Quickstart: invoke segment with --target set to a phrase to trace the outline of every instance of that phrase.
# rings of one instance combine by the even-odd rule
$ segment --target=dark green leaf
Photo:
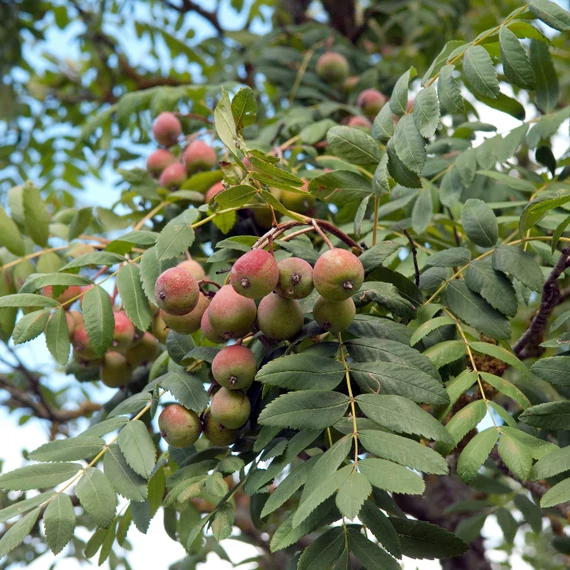
[[[147,488],[147,481],[131,469],[117,444],[114,444],[109,447],[104,457],[104,472],[114,488],[119,494],[127,499],[137,502],[142,502],[146,500],[148,495]]]
[[[374,139],[359,129],[345,126],[335,126],[330,129],[327,134],[327,140],[332,150],[336,156],[352,164],[366,165],[377,164],[382,156],[381,152],[378,145]]]
[[[394,135],[392,139],[394,145],[394,149],[401,162],[411,171],[418,174],[422,171],[426,161],[426,157],[425,142],[420,133],[414,121],[413,115],[405,114],[398,122],[396,126]]]
[[[570,30],[570,14],[556,3],[549,0],[534,0],[530,3],[529,7],[532,13],[549,26],[560,31],[565,31]]]
[[[155,465],[156,449],[145,424],[139,420],[132,420],[121,429],[118,439],[118,444],[129,466],[137,473],[148,480]]]
[[[425,88],[418,93],[414,101],[413,117],[419,131],[422,136],[427,138],[434,135],[439,124],[440,112],[438,99],[435,87],[431,86]]]
[[[93,521],[99,526],[106,528],[110,525],[115,515],[116,501],[116,495],[109,481],[101,471],[95,468],[91,467],[86,469],[85,473],[80,479],[76,486],[76,494],[82,506]]]
[[[472,439],[468,443],[460,454],[457,466],[457,472],[460,478],[467,482],[473,479],[477,474],[480,468],[489,456],[499,437],[499,431],[494,427],[492,427],[480,432]]]
[[[171,371],[160,377],[156,380],[163,388],[171,393],[183,406],[200,414],[207,406],[208,402],[208,396],[200,379],[194,375],[178,371]]]
[[[529,426],[553,429],[561,429],[570,430],[570,401],[559,401],[557,402],[550,402],[533,406],[524,411],[518,418]]]
[[[21,344],[29,341],[37,337],[45,330],[50,314],[50,310],[46,309],[45,310],[30,312],[19,319],[14,328],[12,335],[13,344]]]
[[[121,268],[117,275],[116,282],[117,286],[126,314],[135,327],[141,331],[145,331],[150,327],[152,320],[152,314],[148,300],[143,290],[139,267],[131,263]]]
[[[367,478],[357,471],[352,471],[347,479],[339,488],[336,497],[336,503],[339,510],[343,516],[351,520],[355,519],[358,515],[361,507],[373,490]]]
[[[507,79],[514,84],[524,89],[532,90],[536,88],[536,77],[527,55],[519,40],[511,30],[505,26],[501,26],[499,33],[499,41],[504,73]]]
[[[23,193],[23,206],[26,228],[26,232],[33,240],[37,244],[43,247],[47,245],[49,234],[49,227],[50,217],[47,211],[46,206],[41,197],[39,189],[32,184],[25,183]]]
[[[394,135],[394,119],[390,105],[384,105],[374,120],[372,127],[372,136],[381,142],[386,142]]]
[[[306,548],[299,559],[298,570],[314,570],[331,568],[341,555],[345,547],[345,532],[342,526],[330,529],[315,540]]]
[[[544,280],[541,269],[532,256],[516,246],[511,246],[499,245],[495,250],[492,258],[493,268],[508,274],[522,282],[525,286],[534,291],[541,291]]]
[[[401,116],[405,114],[407,110],[408,96],[408,88],[410,80],[414,78],[417,74],[416,69],[412,67],[401,76],[397,81],[394,87],[389,103],[390,108],[393,113],[399,116]]]
[[[390,174],[398,184],[408,188],[421,188],[421,182],[419,176],[405,165],[399,157],[395,149],[393,139],[389,140],[386,146],[386,150],[389,158],[388,163],[388,169]]]
[[[548,45],[542,42],[533,39],[530,43],[529,53],[530,61],[535,74],[537,84],[536,101],[537,104],[543,112],[549,113],[555,110],[560,96],[558,77],[555,70]]]
[[[437,267],[447,267],[462,266],[468,263],[471,258],[471,254],[468,249],[460,247],[456,247],[440,251],[428,257],[425,265]]]
[[[63,365],[67,364],[69,358],[70,344],[70,340],[66,314],[63,308],[59,308],[53,313],[49,319],[45,332],[46,343],[49,351],[54,358],[59,364]]]
[[[48,504],[43,517],[46,539],[51,551],[55,555],[62,551],[63,549],[72,538],[76,521],[76,517],[70,497],[64,493],[60,493]]]
[[[55,440],[47,443],[41,446],[29,454],[29,458],[35,461],[50,462],[72,461],[94,457],[98,453],[105,447],[105,441],[99,437],[93,436],[86,436],[82,434],[78,437]]]
[[[498,226],[497,221],[492,209],[487,204],[481,200],[475,199],[468,199],[463,208],[461,221],[466,234],[469,239],[477,245],[487,248],[492,247],[496,244],[498,237]]]
[[[381,544],[393,555],[399,559],[401,556],[401,549],[399,537],[387,516],[382,512],[378,506],[368,501],[366,501],[360,511],[359,518],[362,522]]]
[[[195,235],[192,225],[199,216],[198,210],[192,208],[186,210],[181,214],[168,222],[161,232],[157,240],[155,247],[158,261],[169,259],[176,257],[188,249],[194,243]]]
[[[85,325],[89,340],[94,352],[101,357],[111,345],[113,338],[115,324],[112,303],[109,295],[105,290],[98,286],[94,286],[87,291],[82,300],[82,307]]]
[[[467,79],[476,91],[482,95],[491,98],[496,98],[499,94],[499,85],[495,68],[491,58],[485,48],[479,45],[473,45],[465,51],[463,63],[463,68]]]
[[[239,90],[233,98],[231,104],[231,109],[236,126],[238,130],[255,123],[257,110],[257,105],[255,95],[252,89],[246,86],[239,89]]]
[[[450,114],[460,114],[464,113],[464,105],[459,86],[455,79],[453,77],[454,65],[445,65],[441,70],[439,74],[438,83],[437,87],[439,100],[443,109]]]
[[[348,536],[348,542],[350,550],[363,565],[365,569],[381,568],[384,570],[400,570],[401,566],[398,562],[384,551],[379,545],[374,543],[361,533],[359,529],[352,527],[347,528]]]

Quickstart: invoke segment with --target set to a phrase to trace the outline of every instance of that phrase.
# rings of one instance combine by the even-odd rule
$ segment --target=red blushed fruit
[[[231,285],[225,285],[216,293],[210,304],[207,311],[209,322],[215,334],[225,339],[240,338],[250,332],[255,322],[257,310],[254,300],[242,296],[235,291]]]
[[[115,326],[112,347],[119,352],[123,352],[132,345],[135,339],[136,329],[124,311],[118,311],[114,313]]]
[[[169,151],[165,149],[158,149],[149,155],[146,162],[147,170],[155,176],[159,176],[167,167],[177,161],[176,157]]]
[[[371,123],[366,117],[360,116],[356,115],[358,116],[353,116],[349,119],[348,124],[348,126],[352,127],[371,128],[372,124]]]
[[[189,144],[184,153],[184,160],[188,174],[191,174],[201,170],[210,170],[217,164],[217,156],[214,149],[203,141],[197,140]]]
[[[159,114],[153,125],[152,130],[155,140],[161,145],[168,147],[175,145],[182,133],[182,127],[180,121],[173,113],[168,112],[164,112]]]
[[[385,104],[387,101],[387,97],[379,91],[375,89],[366,89],[360,93],[357,99],[357,105],[367,117],[375,117]]]
[[[202,317],[209,305],[208,299],[202,294],[199,295],[199,300],[195,308],[187,314],[179,316],[170,315],[161,309],[159,315],[167,326],[171,329],[181,334],[192,334],[200,329]]]
[[[333,248],[321,255],[315,264],[313,272],[313,282],[316,289],[323,298],[333,301],[342,301],[347,299],[357,292],[363,283],[364,277],[364,269],[359,259],[353,254],[350,251],[338,248]]]
[[[188,259],[179,263],[176,267],[182,267],[188,271],[197,281],[205,279],[206,275],[204,269],[200,263],[192,259]]]
[[[67,303],[67,302],[81,294],[82,290],[81,286],[69,286],[64,292],[54,299],[61,304]],[[47,297],[54,298],[53,294],[53,290],[52,286],[47,286],[42,289],[42,294]],[[67,305],[63,308],[67,308],[71,305]]]
[[[231,390],[246,389],[251,385],[255,377],[257,370],[257,361],[252,351],[245,346],[236,344],[222,348],[213,359],[211,368],[214,379],[222,386]]]
[[[183,448],[188,447],[196,442],[200,435],[201,431],[201,426],[199,417],[194,411],[189,410],[178,404],[172,404],[163,409],[159,417],[158,424],[161,435],[170,446],[176,448]]]
[[[273,255],[265,250],[259,249],[255,249],[246,253],[237,260],[232,267],[230,275],[230,283],[236,292],[245,297],[252,299],[256,299],[261,298],[273,291],[277,284],[279,279],[279,269],[276,261]]]
[[[155,286],[155,296],[158,306],[170,315],[183,315],[187,314],[195,308],[198,303],[200,291],[197,282],[194,278],[185,268],[175,267],[166,270],[157,279]]]
[[[225,188],[222,183],[221,181],[213,185],[206,193],[205,198],[205,202],[208,203],[213,199],[216,195],[225,190]]]
[[[216,333],[212,327],[210,323],[207,309],[203,314],[201,319],[200,328],[205,338],[216,344],[219,344],[225,341],[224,337]]]
[[[83,324],[75,328],[72,339],[72,343],[76,354],[83,360],[94,360],[99,358],[93,349],[85,328]]]
[[[334,84],[343,82],[347,78],[349,71],[349,66],[347,60],[342,54],[335,52],[327,52],[320,56],[316,64],[316,72],[321,79]]]
[[[179,188],[187,179],[186,169],[181,163],[176,162],[166,167],[160,176],[159,183],[163,188],[175,189]]]

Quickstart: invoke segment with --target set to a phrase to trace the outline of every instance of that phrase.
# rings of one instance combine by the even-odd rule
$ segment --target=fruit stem
[[[317,223],[315,219],[311,219],[311,223],[315,230],[327,245],[330,249],[334,249],[334,248],[331,242],[322,230]]]
[[[350,377],[350,370],[347,363],[344,352],[344,347],[340,331],[337,336],[339,344],[340,361],[345,369],[345,375],[348,393],[350,400],[351,412],[353,424],[354,453],[354,462],[353,469],[355,470],[358,463],[358,432],[356,412],[354,395],[353,395]]]

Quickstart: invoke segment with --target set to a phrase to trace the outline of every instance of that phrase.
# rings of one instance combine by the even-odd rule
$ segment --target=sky
[[[128,557],[133,568],[145,568],[151,564],[159,570],[167,569],[168,565],[184,557],[184,548],[165,535],[160,511],[152,522],[147,535],[143,535],[133,528],[128,535],[134,548]],[[17,437],[6,438],[3,443],[4,471],[21,466],[24,461],[21,454],[23,449],[32,450],[47,439],[46,425],[34,419],[23,426],[16,427],[15,415],[8,418],[4,409],[0,407],[0,420],[5,426],[8,422]],[[91,204],[107,206],[118,199],[117,175],[108,168],[104,173],[104,183],[93,180],[87,180],[86,190],[83,195],[88,196]],[[46,348],[44,339],[41,337],[17,349],[20,356],[32,368],[36,367],[47,372],[53,370],[53,361]],[[500,132],[508,131],[519,124],[516,119],[494,110],[485,109],[485,121],[495,124]],[[254,552],[253,548],[238,541],[228,540],[223,542],[231,558],[236,562],[250,557]],[[65,37],[55,27],[48,36],[49,49],[56,53],[69,49],[71,37]],[[442,568],[438,561],[417,562],[409,559],[403,561],[403,570],[434,570]],[[207,563],[201,566],[201,570],[225,570],[233,567],[212,554]],[[201,19],[195,19],[196,41],[211,34],[213,29]],[[240,23],[229,8],[220,10],[223,25],[238,28]],[[56,557],[58,570],[77,570],[77,560],[65,559],[65,553]],[[494,536],[502,535],[494,518],[489,518],[484,529],[485,535],[492,541]],[[44,570],[54,560],[50,553],[26,567],[30,570]],[[50,372],[50,387],[55,388],[71,381],[62,374]],[[97,401],[104,401],[112,395],[113,390],[99,387],[94,390],[93,398]],[[560,137],[556,141],[554,149],[556,156],[560,156],[568,148],[568,139]],[[519,569],[531,568],[516,555],[510,560]],[[124,45],[136,46],[136,42],[126,29]],[[144,57],[144,50],[132,49],[133,59]],[[495,551],[492,555],[496,561],[504,560],[505,553]],[[210,0],[200,2],[205,8],[212,8],[216,2]],[[484,428],[492,423],[487,417],[480,425]],[[254,569],[254,564],[239,566],[244,570]],[[144,6],[139,8],[140,16],[146,17]],[[89,537],[78,533],[84,540]],[[101,567],[108,570],[108,563]]]

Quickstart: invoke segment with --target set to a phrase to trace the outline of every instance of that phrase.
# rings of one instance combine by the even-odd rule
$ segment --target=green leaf
[[[387,516],[381,511],[379,507],[371,503],[370,501],[366,501],[362,507],[359,514],[359,518],[362,522],[381,544],[393,555],[398,558],[402,556],[399,537]]]
[[[23,207],[25,220],[26,232],[33,240],[37,244],[42,247],[46,247],[49,236],[49,227],[50,217],[47,211],[46,206],[41,197],[39,189],[32,184],[25,183],[23,193]]]
[[[529,376],[529,371],[525,365],[520,361],[516,355],[500,346],[489,343],[475,341],[470,343],[471,348],[477,352],[491,356],[500,360],[508,364],[520,372],[524,376]]]
[[[494,427],[492,427],[480,432],[468,443],[460,454],[457,466],[457,472],[460,478],[466,482],[472,480],[477,474],[480,468],[489,456],[499,437],[499,431]]]
[[[446,559],[459,556],[468,550],[468,545],[462,540],[452,533],[436,525],[421,521],[402,518],[390,517],[390,521],[394,527],[399,536],[403,554],[408,557],[417,559],[421,558],[432,559]]]
[[[54,464],[39,464],[26,466],[4,474],[0,476],[0,488],[7,490],[23,490],[38,489],[50,487],[57,485],[68,480],[81,469],[81,465],[74,463],[56,463]]]
[[[229,151],[237,158],[239,158],[238,150],[234,141],[237,139],[237,129],[234,117],[232,111],[232,107],[228,93],[225,88],[222,87],[222,96],[214,112],[214,123],[217,134]]]
[[[0,557],[3,557],[19,545],[29,534],[33,528],[40,514],[41,508],[37,506],[37,508],[24,516],[16,523],[7,530],[0,540]]]
[[[125,312],[130,320],[136,328],[142,331],[146,331],[150,327],[152,320],[152,314],[148,300],[144,292],[142,285],[139,267],[131,263],[121,268],[116,278],[116,282]]]
[[[514,498],[515,505],[523,515],[526,522],[529,523],[534,533],[540,533],[542,529],[542,514],[537,504],[522,494],[517,494]]]
[[[570,477],[561,481],[548,490],[541,499],[540,504],[542,508],[548,508],[566,502],[570,500]]]
[[[145,424],[139,420],[132,420],[120,431],[118,439],[118,444],[129,466],[137,473],[146,479],[150,478],[155,465],[156,449]]]
[[[418,175],[407,167],[402,161],[396,152],[393,139],[390,139],[385,147],[389,158],[388,163],[388,169],[390,174],[397,183],[407,188],[421,188],[421,181]]]
[[[482,95],[491,98],[496,98],[499,94],[499,84],[495,68],[491,58],[485,48],[479,45],[473,45],[465,51],[463,62],[463,68],[466,78],[475,90]]]
[[[434,345],[427,349],[424,353],[432,362],[436,368],[440,368],[463,357],[466,353],[466,348],[465,343],[461,340],[453,340],[451,341],[444,341]]]
[[[558,356],[545,358],[540,359],[531,366],[531,371],[544,380],[558,387],[565,387],[570,386],[570,361],[566,357]]]
[[[345,395],[340,393],[327,391],[303,390],[303,391],[287,393],[280,396],[263,409],[259,417],[259,424],[264,425],[282,427],[289,427],[297,429],[323,429],[332,425],[342,418],[348,406],[349,398]]]
[[[120,495],[127,499],[137,502],[143,502],[148,498],[147,481],[130,468],[117,443],[109,447],[104,457],[104,472],[114,488]]]
[[[474,149],[469,148],[458,155],[455,161],[455,168],[458,172],[461,183],[464,187],[469,187],[474,182],[476,174],[477,164],[477,156]]]
[[[425,88],[418,93],[414,101],[413,117],[416,125],[419,131],[422,136],[428,138],[434,135],[439,124],[440,114],[438,98],[435,87],[431,86]]]
[[[461,221],[467,237],[475,244],[485,248],[493,247],[496,243],[498,238],[498,223],[492,209],[482,200],[474,199],[468,199],[465,203],[462,212]]]
[[[467,265],[471,258],[471,254],[468,249],[461,247],[456,247],[450,248],[435,253],[427,258],[426,265],[436,267],[450,267]]]
[[[532,192],[536,190],[536,186],[530,181],[499,172],[488,170],[478,170],[476,173],[487,177],[497,181],[502,184],[504,184],[513,189],[524,192]],[[507,156],[511,157],[512,153]]]
[[[188,249],[194,243],[195,235],[192,225],[197,219],[199,215],[198,210],[192,208],[186,210],[181,214],[169,221],[167,225],[162,230],[157,240],[155,248],[158,261],[162,261],[176,257]]]
[[[362,445],[371,453],[381,458],[389,460],[425,473],[433,473],[443,475],[448,474],[448,467],[444,458],[440,455],[428,447],[426,447],[413,440],[385,432],[373,430],[363,430],[359,432],[359,439]]]
[[[433,216],[433,206],[431,192],[429,187],[425,186],[419,191],[418,197],[414,204],[412,212],[412,229],[417,234],[423,234],[428,228]]]
[[[529,449],[518,440],[513,437],[506,431],[502,431],[498,447],[499,454],[506,465],[518,478],[524,481],[528,479],[532,465],[532,455]]]
[[[469,432],[475,428],[483,419],[487,413],[487,407],[484,400],[476,400],[467,405],[454,414],[447,424],[446,428],[453,438],[455,442],[454,447],[458,445]]]
[[[255,123],[257,111],[257,104],[254,92],[251,88],[246,86],[239,89],[239,90],[233,98],[231,104],[231,109],[237,130],[239,130],[247,126]]]
[[[335,126],[330,129],[327,134],[327,140],[334,154],[339,158],[352,164],[365,165],[377,164],[381,158],[382,154],[378,145],[374,139],[359,129],[345,126]]]
[[[384,105],[374,120],[372,127],[372,136],[380,142],[385,143],[394,135],[394,121],[392,111],[390,105]]]
[[[536,100],[537,104],[543,112],[549,113],[555,110],[560,96],[558,77],[552,61],[549,46],[543,42],[532,39],[530,43],[529,52],[530,62],[534,71],[537,83]]]
[[[153,246],[156,242],[158,237],[158,234],[154,232],[144,230],[136,230],[127,233],[116,239],[110,242],[106,245],[105,250],[117,253],[122,255],[130,252],[135,247]]]
[[[492,338],[501,339],[509,339],[511,335],[511,329],[509,320],[490,306],[485,300],[468,289],[464,282],[456,281],[449,283],[446,292],[446,296],[450,310],[459,318],[479,331]]]
[[[529,479],[534,481],[549,478],[564,472],[570,470],[570,447],[565,447],[560,449],[556,449],[542,458],[536,463],[532,467],[529,477]]]
[[[528,425],[535,427],[539,427],[553,429],[559,429],[570,430],[570,401],[558,401],[556,402],[550,402],[533,406],[527,409],[519,416],[519,420]]]
[[[360,530],[354,527],[347,527],[349,549],[363,565],[366,568],[381,568],[384,570],[400,570],[401,566],[396,560],[389,555],[377,544],[368,539]]]
[[[208,396],[200,379],[194,375],[178,371],[171,371],[160,377],[156,380],[162,387],[173,395],[179,403],[185,407],[200,414],[208,405]]]
[[[415,330],[410,339],[410,345],[413,346],[416,344],[426,336],[433,331],[443,326],[454,325],[455,321],[451,318],[447,316],[441,316],[429,320],[423,323]]]
[[[110,525],[114,518],[116,505],[116,495],[107,477],[98,469],[91,467],[86,469],[85,473],[80,479],[76,486],[76,494],[81,504],[94,523],[101,527],[106,528]]]
[[[93,209],[90,207],[86,207],[78,210],[71,221],[69,228],[69,234],[68,238],[70,241],[80,236],[84,232],[91,222],[93,217]]]
[[[19,319],[14,328],[12,335],[13,344],[21,344],[29,341],[37,337],[45,330],[50,314],[50,310],[46,309],[44,310],[31,312]]]
[[[547,25],[557,30],[562,31],[570,30],[570,14],[556,3],[549,0],[533,0],[529,6],[531,12]]]
[[[264,365],[257,373],[256,380],[262,383],[293,390],[334,390],[344,378],[345,370],[341,363],[329,358],[300,353],[302,354],[294,354],[275,359]]]
[[[22,294],[14,294],[6,295],[0,298],[0,308],[15,307],[21,308],[34,307],[56,307],[60,305],[55,299],[42,295],[27,293]]]
[[[450,114],[464,114],[464,104],[459,85],[453,77],[454,65],[446,65],[440,70],[437,87],[439,100],[443,110]]]
[[[190,353],[196,346],[191,336],[186,334],[182,334],[170,329],[167,334],[166,343],[167,350],[171,360],[177,364],[182,365],[183,361],[188,353]]]
[[[51,354],[59,364],[64,365],[68,363],[70,348],[70,343],[69,332],[67,322],[66,313],[63,308],[58,308],[51,316],[48,321],[45,331],[46,344]]]
[[[509,434],[513,438],[519,441],[530,450],[532,457],[539,460],[558,449],[558,446],[543,439],[540,439],[531,435],[525,431],[508,425],[504,425],[500,427],[501,432]],[[497,405],[496,409],[500,409]]]
[[[52,462],[71,461],[90,458],[94,456],[102,450],[105,446],[105,441],[99,437],[93,436],[86,436],[82,434],[78,437],[55,440],[47,443],[41,446],[29,454],[29,458],[35,461]]]
[[[328,530],[315,540],[304,550],[299,559],[298,570],[316,570],[332,568],[343,552],[345,547],[345,530],[341,527],[336,527]]]
[[[494,269],[507,273],[519,280],[525,286],[534,291],[541,291],[544,279],[540,267],[532,256],[516,246],[512,246],[498,245],[493,254],[492,261]]]
[[[570,202],[570,195],[546,198],[540,196],[536,199],[530,202],[524,209],[519,222],[519,232],[521,237],[525,237],[527,230],[533,227],[552,210],[569,202]]]
[[[139,412],[150,404],[151,396],[145,392],[140,392],[124,400],[109,412],[108,417],[112,418],[113,416],[126,415]]]
[[[18,516],[43,503],[54,496],[54,490],[42,493],[33,497],[16,502],[11,505],[0,510],[0,522],[3,523],[14,517]]]
[[[92,281],[86,277],[75,275],[55,272],[57,273],[42,274],[34,273],[30,274],[22,286],[20,290],[21,293],[27,293],[35,291],[47,285],[55,286],[59,285],[65,287],[73,285],[77,285],[81,286],[86,285],[92,285]]]
[[[125,261],[124,257],[115,253],[103,251],[84,254],[77,257],[59,269],[60,272],[76,269],[88,266],[106,266],[110,267]]]
[[[450,55],[460,48],[466,49],[467,45],[461,40],[451,40],[446,43],[439,54],[432,62],[428,69],[422,78],[422,85],[428,84],[431,79],[444,67]]]
[[[17,256],[25,256],[25,244],[18,227],[14,221],[10,218],[4,209],[0,205],[0,245],[4,246],[12,253]]]
[[[519,527],[519,524],[514,518],[509,511],[504,508],[499,508],[496,512],[497,521],[503,533],[506,543],[513,544],[516,533]]]
[[[505,26],[501,26],[499,32],[499,42],[504,73],[507,79],[512,83],[524,89],[532,90],[536,88],[536,78],[534,72],[527,55],[519,40],[511,30]]]
[[[414,121],[412,115],[407,114],[400,118],[396,126],[394,135],[392,139],[394,145],[394,149],[401,162],[410,170],[415,173],[420,174],[426,162],[426,157],[425,142],[420,133]]]
[[[220,541],[230,537],[232,532],[232,528],[234,521],[234,510],[232,504],[226,503],[214,513],[214,519],[211,524],[211,527],[214,538],[218,541]]]
[[[343,516],[351,520],[357,517],[361,507],[372,491],[372,487],[366,477],[357,471],[350,472],[349,478],[339,487],[336,497],[336,504]]]
[[[365,251],[363,253],[359,258],[367,274],[383,264],[388,258],[401,249],[402,245],[393,242],[385,241],[373,246]]]
[[[89,340],[94,352],[100,356],[104,355],[107,350],[112,344],[115,326],[112,302],[108,293],[99,286],[94,286],[89,289],[83,297],[82,302],[82,308],[84,316],[84,321]]]
[[[215,196],[215,201],[223,208],[238,208],[252,201],[252,198],[257,194],[257,190],[253,187],[242,183],[241,185],[233,186],[221,192]]]
[[[47,543],[50,549],[54,555],[58,554],[66,546],[73,536],[76,521],[76,517],[70,497],[64,493],[59,493],[48,505],[45,511],[43,518]]]
[[[490,260],[482,260],[472,262],[465,273],[465,283],[470,290],[478,294],[494,308],[498,310],[507,316],[514,317],[518,309],[518,304],[515,290],[510,280],[502,273],[493,269]]]
[[[393,114],[400,116],[404,115],[407,111],[408,95],[408,88],[410,80],[414,78],[417,74],[416,69],[412,67],[407,71],[401,75],[394,86],[391,97],[389,101],[389,106]]]
[[[523,410],[531,406],[530,402],[523,392],[522,392],[514,385],[505,379],[489,373],[481,372],[483,379],[489,384],[503,394],[514,400]]]
[[[312,179],[309,185],[309,191],[320,199],[325,202],[332,202],[341,205],[357,200],[361,200],[374,192],[370,180],[360,174],[344,170],[340,170],[323,174]]]
[[[371,394],[362,394],[355,397],[359,407],[366,416],[381,426],[396,432],[420,435],[427,438],[452,444],[454,440],[444,427],[430,414],[408,399],[398,396]]]

